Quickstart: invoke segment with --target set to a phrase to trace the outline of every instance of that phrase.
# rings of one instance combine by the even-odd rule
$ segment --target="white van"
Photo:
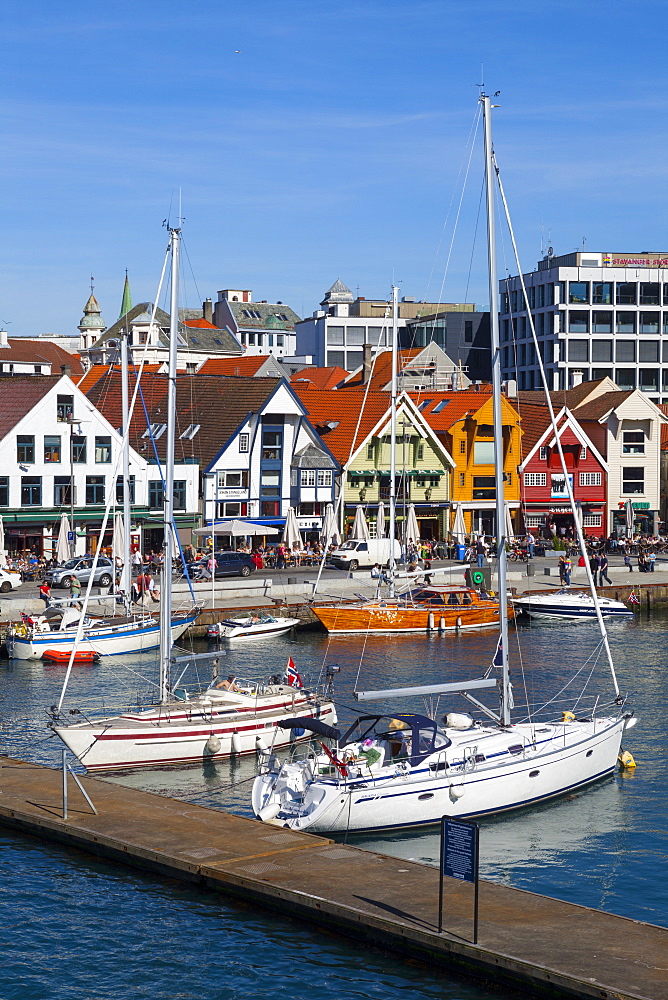
[[[382,566],[389,565],[391,549],[390,538],[369,540],[349,539],[331,553],[331,561],[337,568],[346,569],[353,571],[359,568],[368,568],[378,563]],[[394,558],[397,563],[401,557],[401,546],[399,541],[394,539]]]

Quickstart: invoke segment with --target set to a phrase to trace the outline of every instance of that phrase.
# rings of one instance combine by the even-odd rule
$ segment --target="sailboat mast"
[[[389,564],[389,588],[390,596],[394,596],[395,590],[395,569],[394,544],[396,529],[396,422],[397,400],[397,379],[398,303],[398,286],[392,285],[392,365],[391,388],[391,409],[390,457],[389,528],[390,549]]]
[[[180,229],[170,229],[171,257],[171,286],[167,413],[166,448],[164,467],[164,482],[163,570],[161,582],[160,629],[160,701],[163,705],[169,698],[169,689],[171,646],[172,589],[173,533],[173,503],[176,391],[177,344],[178,330],[178,296]]]
[[[502,663],[502,681],[500,719],[502,725],[510,725],[510,688],[508,654],[508,625],[507,602],[504,476],[504,451],[501,394],[501,366],[498,309],[498,285],[496,269],[496,249],[493,151],[491,117],[492,104],[489,97],[483,94],[480,99],[483,105],[488,253],[489,299],[491,338],[495,469],[496,523],[499,610],[500,620]]]
[[[128,372],[129,362],[128,339],[129,333],[127,323],[121,334],[120,342],[121,346],[121,377],[123,449],[122,460],[123,496],[123,568],[121,578],[121,586],[124,596],[126,612],[129,613],[131,602],[130,590],[132,569],[131,565],[130,542],[131,509],[130,504],[129,423],[129,381]]]

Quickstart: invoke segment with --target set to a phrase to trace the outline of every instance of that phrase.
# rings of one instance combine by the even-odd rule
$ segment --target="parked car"
[[[221,551],[214,554],[217,564],[214,577],[219,578],[238,575],[246,578],[257,569],[252,557],[246,553]],[[202,570],[206,568],[208,556],[200,561],[189,565],[189,572],[194,579],[198,578]]]
[[[69,588],[73,579],[77,578],[82,584],[88,584],[93,564],[93,557],[81,557],[69,560],[56,568],[48,570],[45,575],[45,580],[53,587]],[[105,557],[99,557],[93,581],[94,585],[105,587],[110,585],[113,579],[114,565],[110,559]]]
[[[22,581],[20,573],[0,569],[0,592],[7,593],[12,589],[16,589],[20,586]]]

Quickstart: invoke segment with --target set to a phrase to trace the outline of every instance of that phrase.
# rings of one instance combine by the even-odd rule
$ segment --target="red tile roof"
[[[17,375],[1,378],[0,383],[0,438],[4,438],[15,426],[62,378],[60,371],[57,375],[44,376],[28,375]]]
[[[323,390],[336,388],[338,384],[348,377],[349,373],[344,369],[338,366],[329,366],[327,367],[307,367],[295,373],[290,379],[291,384],[300,383],[305,386],[309,381],[312,387],[318,388]]]
[[[297,382],[291,386],[307,410],[309,419],[336,459],[342,464],[348,463],[352,450],[356,450],[364,441],[378,421],[389,411],[390,400],[387,393],[369,390],[365,400],[365,391],[360,389],[350,389],[345,391],[311,388]],[[355,436],[358,419],[360,420],[359,430]],[[327,426],[330,422],[336,426]]]
[[[391,381],[392,373],[392,350],[386,350],[376,356],[370,381],[372,390],[380,390]],[[410,367],[410,361],[423,352],[424,348],[418,348],[398,351],[398,371],[401,372],[405,368]],[[363,378],[363,371],[359,370],[350,374],[340,389],[357,389],[364,385]]]
[[[8,347],[0,349],[0,363],[41,364],[51,364],[51,375],[61,375],[61,365],[70,365],[72,375],[78,375],[83,373],[83,369],[79,355],[72,354],[54,343],[36,337],[23,339],[10,337],[8,341]]]
[[[230,437],[251,411],[256,413],[282,380],[278,378],[251,377],[241,378],[180,374],[177,378],[176,462],[194,461],[205,467],[212,461]],[[88,397],[114,427],[121,425],[121,387],[120,370],[114,367],[87,392]],[[166,423],[167,414],[167,375],[145,371],[141,380],[142,396],[152,424]],[[153,455],[152,443],[145,435],[147,423],[141,401],[138,397],[131,424],[131,445],[148,459]],[[162,433],[155,442],[160,457],[164,458],[166,436]],[[180,437],[191,425],[200,425],[197,431],[191,439]],[[130,383],[131,398],[134,390],[134,377],[131,372]]]
[[[198,318],[182,320],[183,325],[192,328],[197,328],[211,330],[220,329],[203,317]]]
[[[216,359],[208,359],[200,368],[198,374],[206,375],[253,376],[268,359],[268,356],[255,355],[236,358]]]

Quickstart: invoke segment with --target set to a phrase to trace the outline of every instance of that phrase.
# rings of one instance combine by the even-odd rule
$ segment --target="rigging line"
[[[559,429],[557,424],[550,392],[548,386],[543,360],[541,356],[532,311],[527,310],[532,340],[545,390],[545,394],[550,416],[550,421],[553,431],[575,525],[579,548],[585,562],[585,569],[599,627],[607,658],[616,696],[621,696],[609,643],[608,636],[597,595],[587,554],[582,525],[576,508],[572,485],[566,465]],[[492,152],[497,181],[503,204],[524,299],[522,303],[528,305],[528,298],[509,211],[495,155]],[[571,413],[565,405],[562,411],[569,417]]]
[[[482,118],[482,108],[477,108],[472,125],[475,129],[470,144],[469,155],[459,201],[455,218],[447,257],[438,297],[438,306],[442,303],[443,296],[456,236],[473,155],[475,147],[475,142],[480,122]],[[428,339],[429,344],[433,343],[435,329],[439,316],[446,315],[445,311],[440,313],[438,307],[431,323],[431,332]],[[461,166],[458,178],[461,174]],[[431,283],[431,275],[429,283]]]
[[[481,109],[476,107],[472,118],[464,148],[464,154],[460,163],[456,180],[452,190],[450,201],[433,261],[431,270],[425,291],[425,298],[428,302],[430,288],[433,275],[448,224],[456,192],[463,169],[466,156],[466,150],[469,146],[474,144],[481,115]],[[475,134],[471,136],[475,129]]]
[[[559,697],[564,694],[586,668],[590,662],[597,655],[595,650],[583,663],[574,675],[548,700],[542,703],[536,710],[537,714],[556,702]],[[595,668],[595,663],[590,673],[586,683],[588,683]],[[523,719],[522,722],[527,721]]]
[[[481,211],[485,187],[484,177],[482,182],[475,225],[468,271],[464,299],[465,303],[468,303],[468,296],[473,263],[474,254]]]

